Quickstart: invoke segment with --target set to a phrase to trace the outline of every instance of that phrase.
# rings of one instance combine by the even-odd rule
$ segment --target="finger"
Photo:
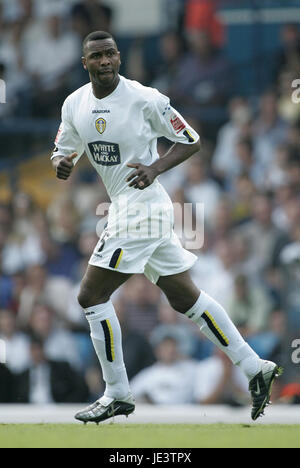
[[[142,173],[142,171],[136,171],[132,173],[126,180],[128,182],[134,178],[140,176]]]
[[[139,168],[139,164],[133,164],[135,163],[131,164],[127,164],[127,167],[138,169]]]
[[[74,165],[73,162],[66,159],[64,159],[60,161],[57,167],[60,168],[65,168],[72,169]]]
[[[61,180],[67,180],[69,177],[69,175],[67,175],[57,174],[57,178]]]
[[[140,179],[137,179],[130,183],[129,186],[130,187],[134,187],[136,188],[143,187],[147,184],[146,183],[145,181]]]
[[[136,176],[137,178],[137,173],[135,172],[131,174],[126,180],[126,182],[128,182],[135,178]]]
[[[77,152],[73,152],[72,154],[66,157],[67,160],[72,161],[78,156],[78,153]]]
[[[69,174],[72,172],[73,166],[71,165],[58,165],[57,167],[57,171],[60,172],[65,172]]]
[[[68,176],[72,173],[71,172],[70,170],[64,170],[58,169],[57,172],[58,175],[67,176]]]
[[[135,188],[139,188],[141,186],[145,187],[145,182],[147,178],[147,177],[145,174],[133,180],[129,186],[130,187],[134,186]],[[140,185],[141,184],[143,185]]]

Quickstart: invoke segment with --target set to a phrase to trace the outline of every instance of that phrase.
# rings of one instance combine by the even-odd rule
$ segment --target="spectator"
[[[14,373],[21,372],[28,366],[30,358],[29,347],[29,340],[25,333],[20,331],[14,313],[8,310],[0,310],[0,339],[4,340],[6,345],[6,364],[10,371]]]
[[[44,342],[44,349],[48,358],[58,361],[66,361],[73,367],[80,369],[83,363],[81,361],[77,344],[75,338],[69,330],[63,328],[61,325],[59,327],[55,322],[55,317],[53,311],[45,305],[41,304],[35,304],[33,308],[28,324],[28,332],[36,336]]]
[[[234,206],[233,202],[230,198],[225,195],[221,199],[218,204],[216,208],[215,217],[212,224],[211,228],[213,233],[213,238],[214,242],[225,239],[229,236],[233,229],[234,225]]]
[[[160,343],[156,346],[155,351],[157,362],[139,373],[131,381],[131,386],[133,393],[138,401],[145,401],[152,404],[167,404],[165,405],[177,404],[192,403],[193,399],[193,394],[194,376],[197,364],[194,360],[181,357],[176,339],[165,336]]]
[[[287,169],[290,156],[290,147],[286,144],[280,144],[276,149],[274,160],[272,164],[268,169],[266,173],[265,182],[265,189],[276,190],[282,187],[289,187],[289,183]]]
[[[221,197],[221,191],[219,185],[210,177],[207,162],[197,154],[188,160],[185,171],[186,175],[185,186],[185,194],[186,202],[194,204],[193,205],[194,210],[196,205],[200,200],[204,207],[204,222],[207,222],[210,227],[216,214],[217,207]],[[202,219],[198,221],[203,221]]]
[[[234,278],[236,273],[236,262],[235,247],[232,238],[228,237],[218,241],[215,246],[216,255],[219,261],[220,266],[217,276],[211,278],[211,283],[209,287],[206,291],[210,295],[214,294],[214,298],[227,310],[234,282]],[[201,283],[199,285],[201,288]]]
[[[117,299],[123,303],[125,310],[126,322],[131,329],[138,332],[144,336],[148,336],[158,321],[158,309],[157,305],[160,298],[160,290],[149,282],[143,275],[136,275],[125,283],[117,294]]]
[[[7,115],[12,115],[18,108],[18,112],[22,115],[30,113],[30,80],[25,69],[22,51],[22,40],[24,28],[24,24],[21,19],[17,19],[11,23],[6,33],[3,34],[0,46],[0,62],[2,65],[2,72],[0,77],[5,80],[6,86],[6,106],[0,106],[1,110]],[[22,102],[22,106],[20,106],[21,100]]]
[[[194,377],[195,383],[194,397],[196,402],[202,404],[228,404],[234,406],[249,404],[248,382],[244,375],[239,368],[233,366],[231,362],[226,355],[216,348],[214,355],[200,362],[197,366],[196,373]]]
[[[253,200],[253,219],[247,223],[238,228],[239,232],[244,236],[247,241],[249,248],[249,256],[255,258],[255,260],[258,278],[260,278],[263,272],[277,260],[275,256],[280,243],[284,243],[285,238],[284,233],[277,228],[272,221],[272,200],[270,196],[262,193],[255,196]]]
[[[7,237],[7,229],[0,222],[0,308],[8,307],[11,303],[13,294],[13,282],[11,276],[7,275],[3,270],[3,254],[5,251],[5,245]],[[0,209],[0,217],[1,215],[1,207]]]
[[[192,357],[195,353],[199,334],[199,330],[193,326],[190,322],[186,320],[186,317],[176,311],[166,302],[162,301],[159,308],[159,323],[152,331],[150,337],[150,341],[154,349],[166,337],[174,337],[178,344],[178,348],[181,355]]]
[[[218,18],[216,14],[216,10],[218,5],[218,1],[214,0],[187,0],[186,4],[185,23],[185,28],[188,33],[194,30],[204,31],[209,34],[211,38],[214,45],[218,47],[224,45],[224,41],[225,35],[224,27],[221,22]]]
[[[12,402],[12,398],[14,381],[12,373],[9,370],[5,365],[0,363],[0,403],[10,403]]]
[[[184,50],[184,43],[182,38],[177,32],[169,31],[162,35],[159,42],[161,57],[161,61],[159,65],[156,70],[152,71],[154,74],[153,80],[151,86],[158,89],[162,94],[168,95],[173,81],[173,77],[177,74]],[[151,75],[151,71],[147,72],[152,76]]]
[[[129,326],[127,321],[126,310],[122,301],[117,301],[116,305],[116,309],[122,330],[122,337],[124,360],[129,380],[132,378],[145,368],[152,365],[155,360],[152,348],[148,340],[141,334]]]
[[[299,289],[300,267],[299,269],[300,249],[300,222],[293,228],[291,235],[291,240],[282,250],[280,254],[280,260],[282,277],[284,282],[286,295],[285,293],[284,301],[288,312],[288,325],[291,330],[300,329],[299,308],[300,293]]]
[[[239,161],[240,169],[240,174],[247,174],[253,182],[256,187],[262,187],[265,182],[264,174],[262,174],[259,166],[256,162],[254,154],[254,148],[252,139],[248,137],[243,137],[238,140],[236,147],[236,153]]]
[[[179,106],[185,114],[197,119],[201,117],[199,106],[222,106],[226,104],[231,92],[231,84],[230,67],[228,61],[219,51],[215,49],[207,33],[198,31],[194,31],[189,34],[189,50],[183,57],[179,66],[178,72],[174,77],[173,83],[170,89],[170,96],[174,101],[177,107]]]
[[[162,13],[166,31],[167,30],[173,30],[181,34],[183,29],[185,6],[186,0],[163,0],[160,2],[162,5]]]
[[[240,162],[236,150],[237,149],[236,145],[239,139],[243,137],[249,137],[251,133],[250,127],[251,117],[251,110],[244,98],[236,97],[229,102],[229,112],[230,120],[224,125],[220,129],[218,133],[216,146],[212,161],[212,167],[216,175],[225,182],[226,186],[230,187],[234,178],[240,171]]]
[[[259,113],[253,123],[253,134],[256,159],[262,173],[265,174],[273,162],[274,153],[279,145],[285,142],[287,138],[287,123],[278,116],[278,102],[276,96],[273,92],[269,91],[261,96],[259,104]]]
[[[26,270],[26,283],[20,294],[19,303],[18,317],[21,323],[26,326],[35,304],[38,303],[43,303],[48,305],[55,311],[62,322],[64,322],[68,320],[66,308],[66,298],[68,298],[71,293],[72,285],[70,281],[60,276],[48,276],[45,267],[38,265],[33,265]]]
[[[232,200],[233,198],[233,220],[235,225],[239,225],[245,222],[249,221],[252,215],[252,209],[253,199],[257,191],[252,179],[251,179],[249,174],[245,173],[241,173],[241,174],[237,176],[234,182],[233,189]]]
[[[26,370],[17,376],[15,380],[14,397],[15,401],[19,403],[47,404],[52,403],[76,403],[87,402],[89,396],[86,384],[82,377],[72,368],[68,362],[49,360],[44,351],[42,341],[34,336],[31,341],[31,364]]]
[[[300,61],[299,57],[300,49],[300,35],[299,26],[296,24],[285,24],[281,29],[280,33],[282,46],[280,51],[277,57],[277,61],[274,76],[276,80],[282,71],[289,71],[293,73],[294,79],[298,78],[300,69]]]
[[[71,17],[76,21],[76,25],[79,25],[81,19],[82,21],[78,30],[81,34],[82,39],[90,32],[94,30],[102,30],[106,31],[111,32],[112,27],[113,13],[113,9],[105,4],[100,0],[82,0],[82,1],[72,6],[71,11]]]
[[[12,225],[8,222],[5,221],[0,228],[1,232],[0,237],[1,263],[1,269],[5,275],[13,275],[34,264],[37,264],[43,262],[45,257],[40,244],[36,233],[32,227],[27,233],[14,230]]]
[[[269,322],[269,318],[272,307],[272,302],[262,287],[252,286],[244,275],[239,275],[235,278],[233,295],[228,308],[228,314],[236,326],[240,329],[244,336],[262,332],[266,330]]]
[[[78,53],[80,49],[80,44],[76,36],[64,28],[62,16],[55,11],[50,11],[44,21],[44,31],[39,37],[37,41],[29,40],[25,43],[25,66],[32,79],[34,84],[33,93],[33,111],[34,115],[39,117],[44,116],[58,118],[59,114],[57,103],[63,101],[66,97],[69,91],[68,84],[68,78],[71,71],[78,59]],[[43,67],[40,66],[42,61]],[[47,60],[43,59],[47,56]]]

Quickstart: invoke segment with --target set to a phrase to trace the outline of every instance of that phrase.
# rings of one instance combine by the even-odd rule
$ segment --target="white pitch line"
[[[148,423],[159,424],[201,424],[224,423],[251,424],[253,423],[250,416],[250,407],[236,408],[232,408],[228,406],[219,405],[193,406],[195,405],[167,406],[137,405],[135,413],[126,418],[125,416],[119,416],[113,419],[115,423],[130,424],[144,424]],[[59,423],[69,423],[80,424],[74,418],[74,414],[85,405],[0,405],[0,424],[8,424],[31,423],[36,424]],[[274,405],[266,409],[266,415],[255,422],[255,424],[300,424],[300,405]],[[111,423],[112,419],[105,422],[107,424]]]

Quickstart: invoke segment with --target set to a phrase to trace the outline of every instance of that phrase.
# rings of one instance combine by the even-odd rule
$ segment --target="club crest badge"
[[[95,123],[97,131],[101,134],[103,134],[106,128],[106,120],[103,118],[98,118]]]

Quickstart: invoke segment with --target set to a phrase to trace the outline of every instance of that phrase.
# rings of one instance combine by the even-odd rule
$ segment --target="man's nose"
[[[110,65],[110,61],[108,57],[104,56],[100,59],[100,66],[103,67]]]

